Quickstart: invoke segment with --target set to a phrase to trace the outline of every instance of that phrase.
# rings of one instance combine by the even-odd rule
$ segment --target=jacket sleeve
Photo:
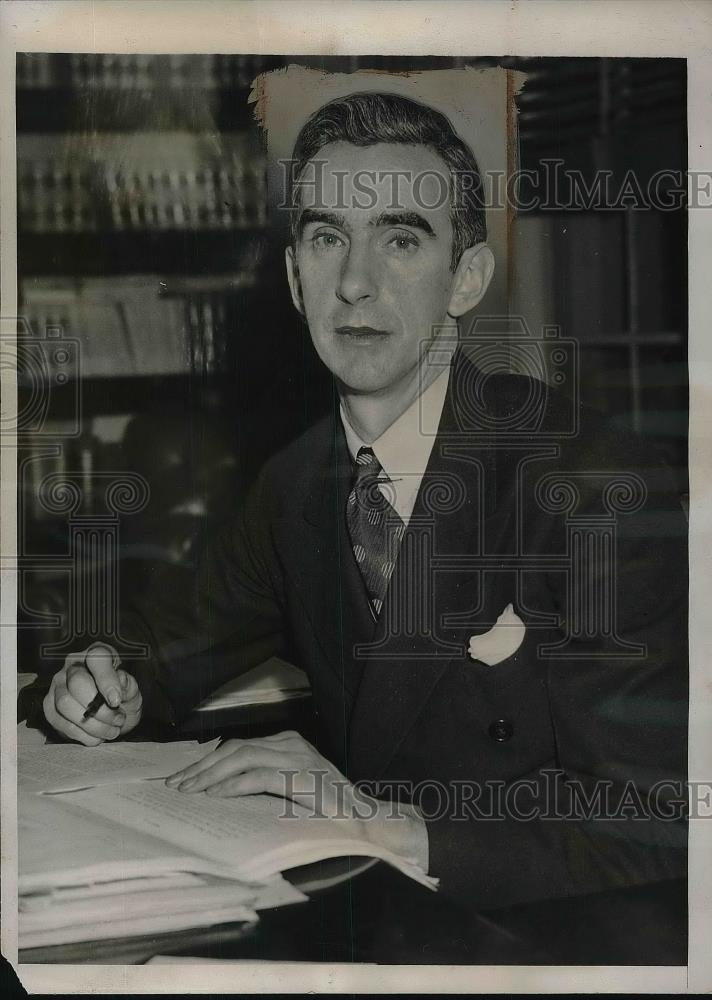
[[[217,687],[284,649],[281,580],[272,546],[270,514],[275,497],[267,472],[262,471],[238,514],[209,541],[203,552],[195,578],[184,594],[174,587],[153,586],[144,600],[127,605],[121,619],[123,637],[145,646],[148,654],[144,659],[127,660],[124,665],[136,676],[144,701],[144,720],[174,727]]]
[[[523,776],[518,815],[503,811],[499,819],[443,816],[428,822],[430,874],[440,877],[443,892],[478,907],[495,907],[682,877],[686,875],[687,621],[687,529],[685,517],[668,471],[635,438],[607,434],[580,448],[575,465],[561,461],[561,476],[571,473],[581,492],[578,515],[601,512],[593,477],[580,476],[580,471],[634,469],[646,485],[644,503],[635,512],[618,517],[616,558],[587,566],[594,592],[601,592],[602,576],[614,572],[617,639],[644,647],[642,655],[618,657],[607,641],[594,651],[585,636],[577,635],[561,574],[550,574],[552,601],[561,616],[559,635],[571,635],[566,657],[545,657],[542,671],[555,749],[554,765]]]

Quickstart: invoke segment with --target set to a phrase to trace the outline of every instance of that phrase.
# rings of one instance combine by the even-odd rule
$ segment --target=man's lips
[[[383,337],[389,335],[389,331],[368,326],[341,326],[335,328],[337,334],[344,336],[348,336],[356,339],[363,338]]]

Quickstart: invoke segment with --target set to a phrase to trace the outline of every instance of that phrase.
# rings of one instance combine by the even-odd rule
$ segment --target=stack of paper
[[[111,797],[113,790],[160,779],[199,759],[217,745],[188,741],[174,744],[105,744],[95,749],[71,745],[20,748],[18,759],[18,802],[20,846],[19,913],[20,947],[24,949],[76,942],[145,935],[235,921],[255,921],[259,909],[302,901],[307,898],[277,874],[265,879],[250,881],[236,878],[230,866],[204,858],[106,817],[77,808],[76,789],[105,788]]]
[[[85,885],[43,889],[21,895],[19,902],[19,946],[24,949],[85,941],[142,936],[236,921],[254,922],[258,920],[257,910],[306,900],[306,896],[279,876],[261,885],[252,885],[235,880],[182,872],[167,873],[163,875],[89,883]]]
[[[258,909],[304,900],[304,895],[285,882],[279,873],[293,867],[340,856],[381,858],[431,889],[438,883],[411,860],[371,842],[362,824],[344,818],[330,819],[290,800],[267,794],[228,798],[182,793],[159,780],[208,753],[216,744],[109,744],[91,748],[68,745],[18,748],[18,771],[20,948],[148,934],[241,920],[256,920]]]
[[[274,657],[259,666],[222,686],[198,707],[198,711],[210,711],[256,704],[276,703],[294,698],[307,697],[310,693],[310,687],[307,675],[297,667],[277,657]]]

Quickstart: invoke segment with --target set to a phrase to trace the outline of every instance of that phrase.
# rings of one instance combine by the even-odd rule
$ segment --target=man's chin
[[[387,358],[373,356],[378,352],[373,352],[370,357],[366,357],[364,350],[360,349],[355,351],[340,351],[338,359],[332,356],[322,359],[345,391],[360,394],[370,394],[384,392],[397,378],[397,374],[387,362]]]
[[[377,385],[372,385],[350,386],[344,383],[340,383],[340,390],[342,395],[349,396],[354,399],[358,398],[375,400],[387,397],[389,390],[389,386]]]
[[[399,373],[383,367],[373,368],[363,365],[352,364],[344,366],[334,372],[337,382],[344,391],[356,395],[377,395],[386,394],[399,380]]]

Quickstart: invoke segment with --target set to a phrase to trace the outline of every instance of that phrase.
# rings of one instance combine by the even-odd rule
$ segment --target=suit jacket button
[[[511,739],[514,731],[513,726],[508,720],[502,719],[498,719],[489,726],[488,734],[491,739],[497,742],[505,742]]]

